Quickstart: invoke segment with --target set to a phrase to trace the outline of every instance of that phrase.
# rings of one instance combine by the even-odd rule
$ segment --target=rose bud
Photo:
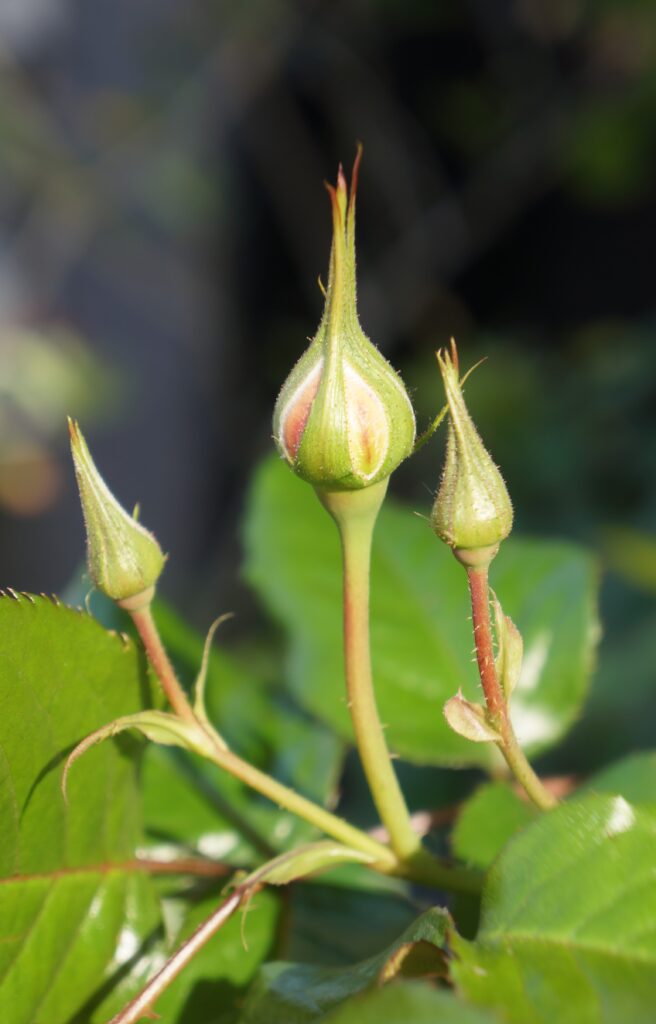
[[[504,481],[499,470],[484,446],[465,404],[460,382],[456,346],[452,341],[451,352],[443,351],[436,353],[445,389],[449,413],[446,461],[439,489],[432,509],[431,524],[434,532],[452,548],[457,558],[468,566],[486,566],[497,552],[499,543],[509,535],[513,520],[512,504]]]
[[[321,491],[357,490],[386,479],[412,451],[415,437],[415,418],[410,400],[400,377],[361,330],[356,304],[355,203],[361,148],[354,163],[350,192],[340,166],[336,187],[327,184],[332,206],[333,238],[323,316],[316,335],[288,377],[277,400],[274,416],[274,438],[281,454],[297,474]]]
[[[99,474],[77,423],[69,419],[71,448],[87,534],[87,556],[89,573],[97,588],[108,597],[131,609],[150,603],[156,583],[163,569],[166,558],[154,536],[120,506]]]

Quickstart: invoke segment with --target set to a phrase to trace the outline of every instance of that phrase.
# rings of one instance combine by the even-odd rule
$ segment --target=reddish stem
[[[469,568],[467,572],[471,598],[473,626],[479,673],[487,705],[493,724],[498,725],[507,718],[505,699],[497,675],[495,663],[490,619],[488,575],[487,568]]]
[[[558,803],[557,798],[544,785],[531,766],[519,744],[511,722],[507,702],[498,675],[495,663],[490,617],[489,600],[488,568],[469,567],[467,571],[470,590],[475,644],[480,677],[491,723],[500,736],[497,744],[509,767],[535,804],[546,811]]]
[[[108,1024],[135,1024],[144,1017],[153,1018],[153,1010],[155,1002],[188,963],[207,942],[228,920],[248,895],[254,891],[252,887],[245,886],[236,889],[194,932],[170,958],[161,969],[146,985],[137,996],[114,1017]]]
[[[128,609],[156,675],[172,708],[179,717],[194,724],[198,724],[198,720],[189,701],[176,676],[170,661],[162,643],[152,616],[151,606],[149,604],[134,610]]]

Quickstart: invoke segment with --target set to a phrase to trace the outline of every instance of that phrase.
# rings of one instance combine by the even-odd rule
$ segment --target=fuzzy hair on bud
[[[437,352],[437,359],[444,385],[449,412],[446,460],[440,485],[432,510],[431,523],[434,532],[452,548],[457,557],[469,565],[489,562],[495,553],[499,544],[511,531],[513,519],[512,505],[503,477],[483,444],[466,406],[460,383],[457,350],[452,340],[451,350]]]

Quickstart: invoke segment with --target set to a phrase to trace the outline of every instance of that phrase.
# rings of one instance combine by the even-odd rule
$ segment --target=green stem
[[[480,677],[487,705],[491,723],[502,737],[498,745],[509,767],[528,795],[538,807],[544,810],[552,809],[558,802],[555,796],[547,790],[528,761],[517,740],[510,718],[507,702],[500,683],[496,669],[492,639],[489,603],[488,567],[469,567],[467,571],[470,590],[475,644]]]
[[[217,749],[212,756],[213,762],[247,785],[286,810],[305,820],[336,840],[373,857],[375,861],[375,866],[385,873],[392,873],[397,867],[397,859],[389,848],[354,826],[285,786],[248,763],[232,752]]]
[[[421,850],[421,841],[412,828],[410,816],[393,767],[376,705],[371,668],[369,626],[369,587],[371,544],[376,519],[386,492],[388,479],[361,490],[340,492],[320,492],[319,497],[336,522],[340,534],[343,563],[344,645],[345,671],[349,707],[357,746],[371,793],[380,817],[388,832],[393,849],[400,859],[408,861]]]
[[[549,810],[555,807],[559,802],[556,796],[547,789],[530,764],[519,744],[511,724],[508,718],[508,729],[504,732],[502,752],[509,767],[532,801],[542,810]]]
[[[399,867],[393,874],[413,882],[443,890],[452,892],[481,893],[483,877],[479,871],[455,865],[445,864],[426,850],[422,848]]]

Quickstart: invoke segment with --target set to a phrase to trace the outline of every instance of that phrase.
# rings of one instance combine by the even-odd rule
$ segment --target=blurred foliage
[[[53,440],[58,438],[67,414],[74,409],[91,419],[110,413],[119,399],[118,382],[111,368],[101,366],[97,357],[79,335],[70,330],[54,327],[44,330],[7,326],[0,329],[0,505],[17,515],[38,515],[48,508],[58,497],[61,486],[61,467],[53,455]]]
[[[642,401],[652,369],[653,291],[643,265],[650,233],[631,226],[653,224],[656,142],[656,13],[650,0],[531,0],[462,6],[397,0],[301,4],[292,0],[134,5],[118,0],[115,20],[98,10],[32,0],[19,12],[0,12],[0,142],[4,156],[0,180],[0,289],[16,322],[42,333],[48,346],[62,318],[133,380],[116,427],[123,442],[131,429],[144,439],[128,460],[153,446],[176,393],[188,391],[190,412],[212,433],[214,449],[190,464],[199,479],[218,472],[211,515],[199,522],[203,540],[222,546],[223,525],[237,514],[225,484],[243,488],[249,468],[266,443],[272,397],[320,314],[316,275],[326,270],[329,221],[320,185],[361,136],[365,143],[360,222],[360,286],[365,326],[411,377],[422,380],[431,349],[456,332],[473,355],[489,353],[499,388],[488,388],[491,430],[501,434],[498,457],[512,474],[514,456],[521,463],[517,504],[527,527],[541,529],[550,505],[569,496],[564,532],[580,530],[592,504],[603,518],[605,502],[636,504],[633,434],[654,420]],[[591,502],[570,491],[582,463],[594,463]],[[627,374],[627,352],[632,353],[634,385],[615,395],[608,375]],[[531,466],[513,441],[518,416],[531,440]],[[612,450],[600,453],[598,423],[603,417]],[[619,475],[602,488],[600,461]],[[416,396],[422,406],[435,404],[423,387]],[[619,432],[607,420],[612,414],[624,422]],[[160,473],[179,473],[170,460]]]

